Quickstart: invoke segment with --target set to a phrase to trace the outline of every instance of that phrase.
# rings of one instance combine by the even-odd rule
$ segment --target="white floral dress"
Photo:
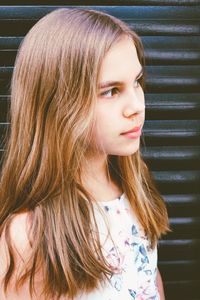
[[[99,202],[105,214],[107,220],[106,225],[101,214],[95,207],[98,227],[100,234],[100,238],[104,254],[110,265],[114,268],[118,268],[118,273],[111,276],[110,280],[105,283],[100,285],[98,289],[88,294],[83,294],[76,299],[81,300],[159,300],[160,298],[156,284],[157,264],[157,246],[152,250],[149,246],[149,242],[131,209],[129,202],[123,193],[119,198],[106,202]],[[112,237],[112,241],[108,236],[108,227]]]

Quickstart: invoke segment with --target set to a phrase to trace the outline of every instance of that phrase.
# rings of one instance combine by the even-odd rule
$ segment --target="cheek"
[[[99,110],[95,122],[94,130],[92,135],[93,137],[93,141],[97,141],[96,142],[98,146],[104,145],[104,146],[109,142],[113,135],[113,127],[116,127],[116,124],[114,124],[115,122],[113,118],[114,113],[112,109],[110,113],[110,111],[108,107],[105,112],[105,110],[103,111]]]
[[[108,105],[102,105],[104,106],[99,106],[98,112],[97,112],[95,124],[96,129],[99,133],[100,134],[103,132],[107,131],[109,134],[109,132],[112,128],[113,127],[114,117],[116,114],[112,106]]]
[[[102,142],[105,143],[107,139],[109,139],[110,134],[111,130],[111,120],[108,120],[102,117],[103,118],[98,119],[96,123],[94,135],[94,137],[98,144]]]

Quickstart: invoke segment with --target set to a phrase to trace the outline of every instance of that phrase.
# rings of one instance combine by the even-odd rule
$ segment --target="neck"
[[[121,195],[122,192],[118,185],[111,177],[109,173],[108,166],[108,157],[102,156],[98,155],[100,156],[92,156],[88,158],[87,159],[84,163],[82,170],[83,170],[81,175],[83,185],[96,201],[105,201],[106,199],[111,200]]]
[[[82,168],[82,175],[83,181],[85,179],[89,180],[102,182],[102,184],[109,184],[109,183],[111,179],[109,173],[107,161],[107,157],[98,155],[100,156],[91,156],[86,159]]]

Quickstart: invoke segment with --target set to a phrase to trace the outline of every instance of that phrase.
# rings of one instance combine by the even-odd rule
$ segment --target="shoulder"
[[[29,247],[30,249],[30,244],[28,236],[28,229],[30,225],[29,222],[29,213],[27,212],[22,212],[24,213],[17,214],[14,216],[10,224],[10,234],[11,242],[13,246],[19,254],[24,254],[24,251],[28,250]]]
[[[25,282],[20,288],[17,293],[15,285],[17,281],[20,274],[23,274],[28,262],[31,257],[31,246],[29,240],[28,234],[29,220],[29,213],[21,213],[13,216],[8,228],[9,230],[9,237],[11,246],[12,246],[15,263],[15,269],[14,269],[10,283],[9,282],[8,294],[5,295],[3,285],[4,277],[11,262],[10,258],[10,254],[8,250],[7,239],[8,230],[4,230],[0,238],[0,299],[18,300],[43,299],[41,296],[42,284],[40,283],[41,279],[37,276],[37,281],[36,279],[38,295],[34,297],[31,296],[29,290],[29,282]]]
[[[0,276],[3,276],[10,262],[10,256],[8,250],[7,240],[10,239],[10,243],[13,249],[14,258],[16,259],[16,263],[18,264],[22,262],[28,258],[28,255],[30,251],[30,245],[27,232],[28,232],[28,213],[21,213],[13,216],[7,231],[3,230],[2,234],[0,238]],[[7,236],[9,231],[9,237]]]
[[[30,213],[20,213],[13,216],[12,220],[9,226],[9,232],[11,244],[13,248],[14,252],[14,256],[16,264],[16,269],[14,273],[8,289],[8,292],[5,296],[3,285],[3,279],[5,275],[6,270],[10,263],[10,256],[8,251],[8,247],[6,241],[6,236],[7,232],[4,231],[0,239],[0,300],[46,300],[47,298],[43,295],[44,285],[43,268],[38,268],[35,274],[34,283],[34,291],[33,295],[30,294],[29,285],[29,278],[21,287],[16,291],[15,283],[17,282],[19,274],[23,274],[26,269],[26,264],[31,257],[32,259],[32,252],[31,245],[29,240],[28,232],[30,223]],[[67,299],[61,297],[60,299]]]

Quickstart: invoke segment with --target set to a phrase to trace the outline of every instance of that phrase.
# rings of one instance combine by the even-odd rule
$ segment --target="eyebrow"
[[[123,84],[123,82],[121,81],[105,81],[107,82],[100,83],[98,87],[100,89],[101,89],[117,85],[118,86],[122,86]],[[138,74],[137,73],[136,79],[140,78],[143,74],[143,68],[141,68],[141,69]]]

